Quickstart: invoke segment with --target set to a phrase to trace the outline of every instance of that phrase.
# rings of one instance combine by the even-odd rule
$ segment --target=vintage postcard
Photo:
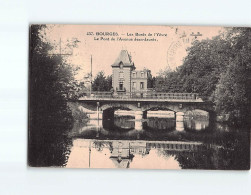
[[[251,28],[244,27],[164,26],[110,25],[34,25],[29,26],[29,118],[28,141],[28,165],[32,167],[96,168],[149,169],[198,169],[221,170],[250,170],[250,115],[251,47]]]

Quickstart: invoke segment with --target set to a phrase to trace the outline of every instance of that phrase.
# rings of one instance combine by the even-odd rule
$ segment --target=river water
[[[235,127],[213,122],[206,119],[187,119],[183,122],[176,122],[174,118],[168,118],[150,117],[142,121],[135,121],[132,116],[118,116],[111,120],[91,120],[85,124],[79,123],[75,123],[72,129],[62,135],[58,133],[49,135],[45,143],[46,147],[40,148],[41,152],[40,159],[43,163],[42,166],[51,166],[73,168],[128,168],[151,169],[200,169],[233,170],[244,170],[249,169],[250,162],[249,137],[249,133],[248,129]]]

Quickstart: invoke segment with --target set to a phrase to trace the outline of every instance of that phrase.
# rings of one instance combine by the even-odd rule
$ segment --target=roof
[[[133,72],[137,73],[146,72],[150,72],[150,70],[146,69],[142,69],[144,70],[133,70]]]
[[[131,57],[128,52],[127,50],[121,50],[121,51],[118,57],[112,65],[113,66],[119,66],[121,62],[122,62],[124,66],[134,66],[134,64],[131,59]]]

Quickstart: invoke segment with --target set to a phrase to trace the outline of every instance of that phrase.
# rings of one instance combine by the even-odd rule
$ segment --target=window
[[[120,79],[124,78],[124,72],[120,71],[122,72],[119,72],[119,77]]]
[[[119,82],[119,90],[123,90],[123,82]]]
[[[144,82],[140,82],[140,89],[144,89]]]
[[[136,78],[136,74],[137,73],[133,72],[133,78]]]
[[[144,72],[141,72],[141,76],[143,79],[144,76]]]
[[[136,82],[133,82],[132,88],[135,90],[136,88]]]

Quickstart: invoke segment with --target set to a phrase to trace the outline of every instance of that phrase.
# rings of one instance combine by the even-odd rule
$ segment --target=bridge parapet
[[[107,92],[103,92],[95,91],[91,93],[93,94],[88,93],[84,96],[79,99],[80,100],[115,100],[113,101],[119,100],[138,101],[145,101],[143,100],[150,101],[176,101],[203,102],[203,100],[195,93],[161,93],[145,91],[127,92],[119,93]]]

